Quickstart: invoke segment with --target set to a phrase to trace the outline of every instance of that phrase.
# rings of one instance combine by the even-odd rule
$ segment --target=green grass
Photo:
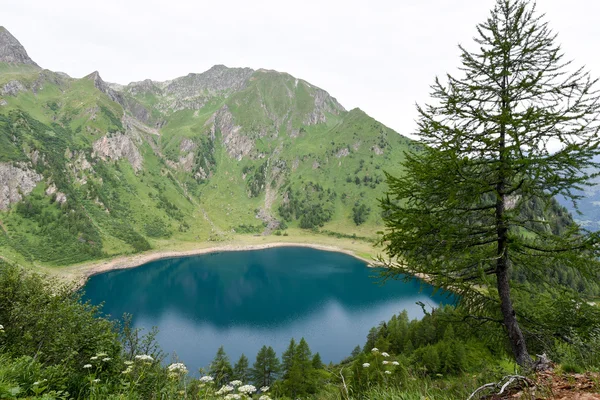
[[[337,107],[333,99],[327,99],[326,122],[306,126],[307,117],[315,110],[316,87],[286,74],[269,71],[256,72],[243,89],[233,93],[217,93],[208,98],[201,109],[172,111],[167,106],[172,99],[161,96],[160,91],[124,95],[128,100],[148,107],[153,115],[166,121],[158,136],[143,134],[132,138],[143,158],[143,169],[136,172],[126,159],[102,161],[93,157],[92,144],[112,132],[124,130],[121,121],[126,111],[97,89],[90,79],[74,79],[29,67],[16,67],[0,64],[0,83],[18,79],[28,89],[15,96],[4,96],[8,104],[0,109],[0,162],[27,162],[32,151],[37,150],[45,160],[35,167],[45,178],[29,201],[33,201],[35,216],[18,212],[16,204],[0,215],[7,230],[0,242],[0,252],[10,258],[31,265],[66,265],[180,244],[232,240],[239,226],[261,226],[263,222],[256,217],[258,210],[267,207],[267,192],[271,193],[269,214],[280,221],[279,207],[288,190],[303,192],[307,186],[318,184],[331,196],[317,201],[332,212],[328,221],[317,229],[341,237],[374,239],[382,225],[377,200],[385,194],[384,171],[401,174],[398,164],[411,142],[357,110],[329,112]],[[220,132],[211,138],[209,119],[225,105],[229,108],[240,133],[252,139],[253,151],[239,161],[228,155]],[[192,173],[173,166],[183,155],[179,147],[185,138],[196,144]],[[50,202],[44,191],[51,182],[67,195],[68,202],[62,206]],[[365,222],[357,227],[353,220],[353,207],[358,202],[371,210]],[[92,170],[79,170],[74,160],[85,156],[92,164]],[[299,216],[286,222],[289,232],[301,232]],[[62,233],[62,242],[57,243],[49,226]],[[211,176],[202,180],[194,175],[201,168]],[[307,235],[318,241],[327,235],[306,231]],[[375,154],[375,145],[383,150],[383,154]]]

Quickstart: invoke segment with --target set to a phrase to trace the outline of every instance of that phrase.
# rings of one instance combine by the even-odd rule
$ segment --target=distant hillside
[[[162,82],[147,80],[123,86],[104,82],[97,71],[79,80],[38,67],[12,35],[0,28],[0,254],[9,259],[53,265],[70,264],[114,255],[141,251],[175,241],[223,241],[237,234],[279,234],[289,228],[316,229],[336,234],[372,237],[382,226],[377,201],[385,192],[384,170],[398,175],[403,153],[412,142],[357,109],[347,111],[328,92],[286,73],[218,65],[205,72]]]

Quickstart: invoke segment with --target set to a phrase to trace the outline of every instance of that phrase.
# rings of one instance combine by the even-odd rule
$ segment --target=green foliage
[[[286,221],[292,221],[294,218],[300,220],[300,227],[304,229],[314,229],[322,226],[332,218],[334,211],[333,204],[337,195],[329,189],[327,191],[318,183],[310,182],[304,185],[304,189],[293,191],[289,187],[286,192],[287,202],[282,203],[279,208],[279,215]]]
[[[600,166],[594,159],[600,152],[597,135],[600,118],[599,96],[593,79],[581,70],[568,74],[553,35],[526,2],[518,0],[498,0],[488,19],[478,27],[477,52],[471,52],[461,47],[463,79],[448,75],[446,84],[436,78],[432,94],[436,104],[419,108],[419,135],[424,146],[408,155],[403,165],[407,175],[396,177],[388,174],[389,194],[382,200],[383,216],[387,230],[381,238],[390,259],[399,259],[389,274],[426,274],[435,287],[450,288],[461,295],[461,306],[475,314],[501,322],[506,327],[515,359],[523,366],[531,363],[518,315],[527,312],[519,303],[512,304],[518,287],[508,279],[514,273],[535,277],[538,282],[555,285],[557,274],[549,271],[556,269],[574,270],[581,281],[597,279],[600,271],[598,234],[583,231],[564,216],[557,215],[558,222],[531,210],[549,210],[554,203],[553,196],[559,195],[576,202],[574,191],[588,185],[594,176],[589,171]],[[561,145],[556,152],[548,147],[549,140]]]
[[[239,380],[243,382],[248,382],[250,379],[250,375],[249,360],[243,353],[235,364],[233,368],[232,378],[235,380]]]
[[[252,174],[250,170],[248,172],[247,185],[250,198],[251,197],[257,197],[260,193],[264,191],[266,183],[266,174],[267,162],[263,162]]]
[[[352,209],[353,215],[353,220],[356,225],[360,225],[364,223],[367,219],[371,209],[361,202],[357,201],[353,207]]]
[[[232,380],[234,372],[232,368],[228,357],[222,345],[218,350],[213,360],[210,365],[209,372],[211,376],[213,376],[217,385],[220,386]]]
[[[278,377],[281,370],[281,365],[272,347],[263,346],[259,351],[256,357],[256,359],[250,372],[252,381],[257,387],[271,386]]]
[[[160,238],[164,237],[167,238],[171,236],[171,232],[168,226],[165,221],[160,218],[156,217],[144,225],[144,229],[147,236],[155,238]]]
[[[264,230],[264,226],[262,225],[241,224],[236,228],[235,229],[237,233],[252,234],[256,234],[260,233]]]

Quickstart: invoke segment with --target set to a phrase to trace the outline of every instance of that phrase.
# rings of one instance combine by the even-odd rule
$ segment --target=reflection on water
[[[420,284],[415,281],[409,283],[390,281],[383,285],[375,278],[378,270],[367,268],[363,262],[344,254],[297,247],[286,247],[262,250],[216,253],[199,256],[156,261],[134,269],[114,271],[92,277],[85,287],[86,297],[96,304],[105,301],[104,312],[119,318],[123,313],[133,314],[133,322],[136,327],[150,328],[157,325],[160,330],[158,339],[164,351],[170,353],[174,352],[192,371],[209,364],[220,345],[224,346],[233,363],[244,352],[252,362],[261,345],[271,345],[280,356],[292,337],[305,337],[314,352],[320,352],[324,362],[338,362],[349,354],[356,345],[362,345],[370,328],[406,308],[412,319],[422,316],[422,309],[414,303],[419,301],[432,306],[448,300],[438,295],[432,296],[432,287],[426,287],[420,292]]]

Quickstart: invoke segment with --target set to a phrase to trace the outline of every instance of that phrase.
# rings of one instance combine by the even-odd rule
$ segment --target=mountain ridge
[[[25,49],[17,39],[4,27],[0,25],[0,62],[30,65],[40,68],[28,55]]]
[[[158,248],[168,243],[222,241],[245,235],[321,232],[339,236],[373,238],[382,225],[376,200],[385,193],[384,172],[401,173],[398,163],[412,142],[357,109],[348,111],[326,91],[289,74],[265,69],[233,68],[217,65],[202,73],[193,73],[164,82],[145,80],[124,85],[105,82],[97,70],[79,79],[29,65],[0,62],[0,219],[4,228],[0,233],[0,253],[23,264],[64,265]]]

